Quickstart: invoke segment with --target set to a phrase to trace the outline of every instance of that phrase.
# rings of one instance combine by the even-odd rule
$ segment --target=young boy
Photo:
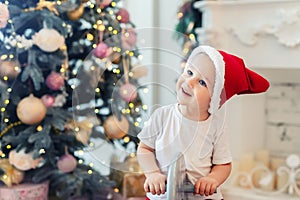
[[[168,168],[180,152],[183,156],[185,171],[185,175],[188,181],[194,185],[194,194],[189,194],[188,199],[210,199],[221,200],[223,198],[218,187],[226,180],[230,173],[232,160],[228,140],[228,134],[225,128],[224,121],[225,120],[224,109],[220,109],[224,102],[236,94],[257,93],[266,91],[269,86],[269,82],[259,75],[245,67],[243,60],[233,55],[215,49],[209,46],[200,46],[194,49],[188,60],[184,70],[178,80],[176,90],[178,103],[160,107],[153,113],[148,123],[138,135],[140,142],[137,153],[139,162],[146,176],[146,180],[144,184],[144,188],[147,193],[147,199],[155,200],[158,199],[166,199],[166,184]]]

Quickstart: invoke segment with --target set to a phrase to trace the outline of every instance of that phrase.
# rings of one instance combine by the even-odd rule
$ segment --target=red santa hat
[[[195,56],[200,53],[205,53],[209,56],[213,63],[215,67],[215,82],[212,93],[209,111],[212,114],[216,112],[224,103],[234,95],[247,94],[251,94],[265,92],[269,87],[269,82],[263,77],[250,69],[246,68],[244,61],[240,58],[234,55],[227,53],[223,51],[219,51],[209,46],[200,46],[194,49],[190,57]]]

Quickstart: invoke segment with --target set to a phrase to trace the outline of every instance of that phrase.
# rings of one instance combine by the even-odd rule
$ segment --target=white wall
[[[152,106],[169,104],[176,101],[175,93],[176,79],[180,72],[180,53],[181,49],[179,45],[173,37],[175,25],[177,22],[176,14],[179,7],[183,1],[181,0],[165,0],[161,1],[157,0],[125,0],[125,4],[130,14],[131,21],[136,25],[136,29],[138,33],[138,37],[141,42],[138,45],[144,57],[142,64],[147,67],[149,71],[148,76],[140,80],[140,83],[148,85],[151,91],[150,92],[146,99]]]

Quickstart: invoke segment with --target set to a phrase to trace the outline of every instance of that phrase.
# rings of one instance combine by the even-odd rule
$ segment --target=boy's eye
[[[191,70],[187,70],[187,74],[189,75],[193,75],[193,72]]]
[[[199,81],[200,85],[201,85],[205,87],[207,87],[207,85],[205,81],[203,80],[201,80]]]

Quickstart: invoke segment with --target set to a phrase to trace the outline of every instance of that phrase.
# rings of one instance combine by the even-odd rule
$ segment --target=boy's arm
[[[137,151],[137,157],[140,165],[145,175],[147,176],[147,174],[155,172],[160,172],[160,170],[156,162],[155,154],[154,153],[154,149],[151,148],[144,144],[145,143],[140,142]]]
[[[227,164],[218,165],[214,165],[212,168],[212,169],[209,175],[207,176],[213,178],[217,181],[218,186],[222,184],[228,177],[230,175],[231,169],[231,163],[227,163]]]
[[[150,192],[153,194],[164,194],[165,192],[165,184],[167,177],[163,174],[161,172],[157,164],[154,152],[154,149],[151,148],[144,144],[144,143],[140,142],[140,143],[137,150],[137,157],[140,165],[146,177],[146,179],[144,185],[144,189],[146,192]]]
[[[196,194],[204,195],[209,196],[207,195],[212,195],[221,184],[227,179],[230,174],[231,170],[231,163],[226,163],[228,164],[214,165],[212,168],[211,172],[205,177],[200,178],[196,183],[194,189]]]

